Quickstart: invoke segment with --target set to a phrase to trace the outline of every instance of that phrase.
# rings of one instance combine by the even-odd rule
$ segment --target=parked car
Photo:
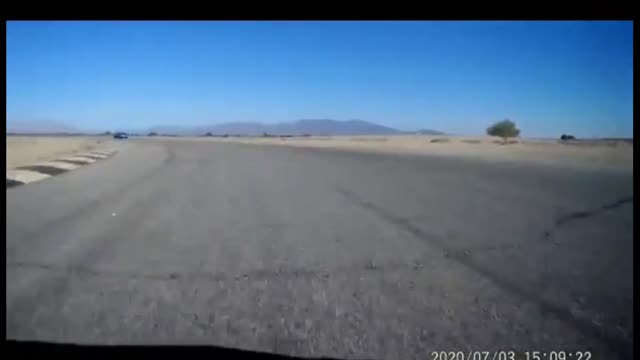
[[[113,136],[114,139],[128,139],[128,135],[126,133],[122,132],[116,132]]]

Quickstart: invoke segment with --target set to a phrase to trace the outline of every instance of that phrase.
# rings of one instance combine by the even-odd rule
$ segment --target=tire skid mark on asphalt
[[[105,159],[117,153],[116,149],[108,152],[98,152],[98,154],[89,153],[87,154],[79,154],[74,156],[56,159],[51,161],[35,163],[31,165],[20,166],[14,169],[7,170],[6,174],[7,188],[14,187],[38,181],[67,172],[92,163],[99,160]]]
[[[600,340],[612,350],[627,359],[632,348],[632,344],[628,340],[594,324],[587,318],[574,316],[570,310],[545,299],[536,292],[525,288],[508,279],[502,275],[485,267],[470,256],[460,256],[456,250],[436,235],[430,234],[414,225],[407,219],[391,213],[383,208],[362,198],[353,191],[338,185],[335,189],[351,202],[373,213],[385,221],[406,231],[427,244],[444,252],[445,257],[486,278],[503,290],[518,297],[521,301],[535,303],[543,315],[553,315],[559,320],[571,326],[575,329],[584,334]]]
[[[571,222],[582,219],[587,219],[597,215],[600,213],[618,208],[627,204],[633,205],[633,196],[631,195],[598,207],[586,210],[569,213],[558,217],[552,227],[544,231],[543,235],[546,240],[551,239],[555,230]]]

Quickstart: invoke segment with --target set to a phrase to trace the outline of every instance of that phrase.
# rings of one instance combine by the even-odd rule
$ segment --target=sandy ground
[[[562,166],[592,166],[633,170],[633,144],[618,141],[564,144],[550,140],[525,140],[519,139],[517,143],[505,146],[498,143],[500,139],[489,137],[458,137],[436,136],[335,136],[333,137],[280,138],[193,138],[194,140],[232,142],[293,146],[346,149],[362,151],[389,152],[396,153],[446,155],[469,157],[489,161],[515,160],[520,161],[527,161]],[[185,139],[181,137],[175,139]]]
[[[6,136],[6,169],[12,169],[19,166],[39,162],[51,160],[64,156],[69,156],[78,153],[102,149],[112,142],[111,137],[89,136],[85,137],[73,136]]]

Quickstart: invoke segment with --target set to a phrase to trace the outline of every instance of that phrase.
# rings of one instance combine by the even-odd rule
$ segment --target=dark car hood
[[[159,354],[167,356],[182,356],[191,354],[196,355],[217,355],[221,358],[262,359],[278,359],[282,360],[305,359],[331,359],[333,358],[326,358],[297,357],[264,352],[260,352],[215,346],[201,345],[109,345],[85,345],[66,343],[57,343],[33,341],[10,340],[6,340],[5,345],[11,353],[18,354],[22,356],[33,354],[33,355],[40,354],[50,356],[54,354],[68,356],[95,356],[107,358],[116,358],[119,356],[127,354],[141,355],[150,354]]]

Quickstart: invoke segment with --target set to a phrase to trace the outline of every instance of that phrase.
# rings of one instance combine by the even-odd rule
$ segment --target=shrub
[[[506,119],[495,123],[488,128],[487,129],[487,134],[491,136],[497,136],[503,138],[503,144],[507,144],[507,139],[513,137],[518,137],[521,131],[517,128],[515,123],[510,120]]]
[[[450,141],[450,139],[446,138],[435,138],[430,141],[432,143],[445,143]]]

